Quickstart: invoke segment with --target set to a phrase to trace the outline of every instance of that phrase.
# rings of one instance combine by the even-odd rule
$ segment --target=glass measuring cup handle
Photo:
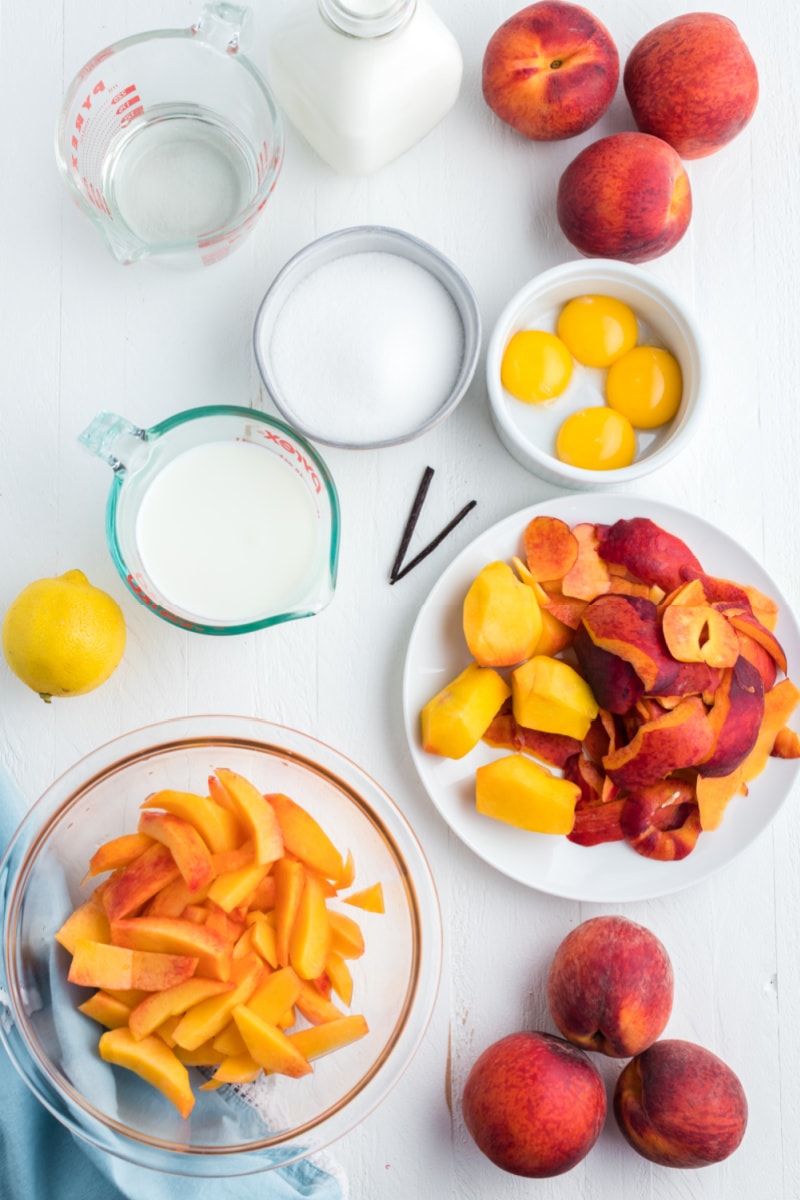
[[[139,465],[148,454],[148,432],[115,413],[101,410],[78,437],[79,442],[91,453],[101,458],[117,473]]]
[[[200,17],[192,27],[193,35],[208,45],[220,51],[235,54],[239,49],[242,42],[248,39],[251,22],[251,13],[249,7],[230,3],[225,0],[209,0],[202,9]]]

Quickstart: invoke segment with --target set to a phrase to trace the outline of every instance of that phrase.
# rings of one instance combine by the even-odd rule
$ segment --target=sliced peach
[[[261,1073],[262,1069],[246,1051],[236,1055],[226,1057],[217,1067],[211,1080],[200,1085],[200,1090],[211,1090],[226,1083],[240,1084],[255,1081]]]
[[[144,999],[130,1011],[129,1027],[134,1037],[138,1039],[150,1035],[169,1017],[181,1015],[195,1005],[211,997],[230,992],[235,988],[233,983],[217,979],[195,976],[184,982],[151,994]]]
[[[109,879],[103,893],[103,905],[111,922],[128,916],[148,901],[167,884],[180,877],[180,872],[170,850],[166,845],[156,842],[120,871]]]
[[[385,913],[385,908],[383,890],[381,882],[377,882],[359,891],[351,893],[343,898],[346,903],[373,913]]]
[[[109,1029],[127,1026],[132,1007],[103,989],[94,992],[88,999],[78,1006],[79,1011]]]
[[[304,885],[289,938],[289,962],[302,979],[313,979],[323,971],[331,943],[331,929],[325,895],[318,876],[312,871],[306,869]]]
[[[191,892],[196,892],[210,883],[214,876],[210,851],[195,827],[188,821],[171,813],[144,809],[140,812],[138,830],[168,847],[184,881]]]
[[[289,941],[303,889],[305,881],[305,873],[303,865],[298,859],[284,857],[275,864],[273,871],[275,882],[275,929],[274,938],[277,963],[284,967],[289,965]]]
[[[332,985],[333,989],[347,1007],[351,1005],[353,992],[353,982],[352,975],[345,959],[340,953],[332,949],[329,953],[325,966],[325,971]]]
[[[214,879],[208,890],[208,897],[221,907],[225,912],[230,913],[241,904],[247,901],[269,870],[270,863],[253,863],[252,865],[225,872]]]
[[[165,917],[181,917],[190,905],[200,906],[205,899],[208,891],[208,886],[192,891],[181,875],[170,883],[161,888],[146,904],[142,910],[141,915]]]
[[[255,923],[251,928],[251,946],[270,967],[275,968],[279,966],[277,947],[276,929],[268,922],[263,920]],[[288,965],[288,957],[287,962],[282,965]]]
[[[100,1037],[99,1052],[104,1061],[129,1069],[153,1085],[172,1102],[184,1119],[191,1113],[195,1102],[186,1068],[160,1038],[153,1036],[137,1041],[128,1029],[120,1028],[106,1032]]]
[[[358,923],[352,918],[343,913],[331,910],[328,914],[331,933],[331,951],[335,951],[345,959],[361,957],[365,950],[365,944],[362,931]]]
[[[255,864],[255,852],[252,840],[246,839],[233,848],[211,854],[211,858],[215,876]]]
[[[232,968],[235,986],[231,991],[205,999],[187,1010],[174,1032],[176,1044],[186,1050],[192,1051],[216,1037],[230,1020],[234,1007],[246,1003],[255,990],[263,974],[264,967],[257,955],[250,955],[234,962]]]
[[[533,518],[525,528],[523,539],[527,567],[533,579],[539,582],[562,579],[574,564],[578,555],[578,541],[567,523],[557,518],[543,515]]]
[[[218,768],[214,773],[230,798],[233,809],[254,845],[255,862],[262,864],[274,862],[282,856],[284,845],[282,831],[272,804],[252,783],[240,774],[226,768]]]
[[[512,671],[511,678],[513,714],[518,724],[528,728],[583,740],[598,711],[598,704],[587,682],[564,660],[537,655]]]
[[[263,1021],[269,1024],[277,1024],[285,1012],[292,1009],[301,993],[304,984],[292,967],[286,967],[275,971],[263,979],[247,1002],[247,1007]]]
[[[295,1049],[307,1060],[312,1060],[352,1043],[367,1035],[369,1030],[366,1020],[362,1014],[352,1014],[324,1024],[312,1026],[289,1035],[288,1039]]]
[[[509,755],[478,768],[476,772],[476,810],[484,815],[528,831],[553,834],[568,834],[573,827],[575,807],[581,790],[568,780],[559,778],[537,763],[522,755]]]
[[[345,1015],[340,1009],[327,998],[321,994],[315,986],[307,981],[300,981],[301,986],[295,1001],[297,1009],[309,1022],[315,1025],[337,1020]]]
[[[235,848],[245,838],[241,826],[235,815],[210,798],[187,792],[165,789],[150,795],[141,805],[141,809],[159,809],[181,818],[193,825],[212,854]]]
[[[336,881],[342,877],[344,866],[341,855],[336,847],[317,821],[306,809],[281,792],[269,796],[276,812],[283,834],[286,850],[319,873],[323,878]]]
[[[468,649],[475,660],[481,666],[494,668],[513,665],[525,659],[533,653],[541,631],[541,615],[534,591],[518,578],[508,563],[497,560],[483,567],[470,586],[463,601],[463,630]]]
[[[178,1060],[187,1066],[202,1067],[218,1067],[226,1056],[214,1048],[213,1040],[209,1040],[190,1050],[175,1044],[172,1048]]]
[[[276,881],[274,877],[274,866],[273,871],[265,875],[257,885],[248,900],[248,906],[250,910],[266,912],[274,907],[276,900]]]
[[[504,702],[512,694],[509,686],[500,674],[492,668],[470,663],[460,674],[437,693],[423,708],[421,714],[421,738],[423,747],[426,752],[456,759],[464,756],[476,746]]]
[[[246,1046],[232,1017],[222,1030],[213,1040],[213,1047],[227,1057],[239,1056],[246,1053]]]
[[[179,918],[143,917],[124,919],[111,923],[112,944],[135,950],[146,950],[169,954],[189,955],[196,957],[198,973],[211,978],[225,981],[230,978],[231,964],[231,950],[227,940],[207,924],[200,925],[194,922]]]
[[[714,743],[715,733],[700,697],[688,697],[680,702],[674,709],[640,725],[631,741],[615,750],[603,759],[604,769],[614,782],[625,789],[638,788],[659,782],[673,771],[697,765],[708,755]]]
[[[233,1017],[246,1044],[249,1054],[264,1070],[297,1078],[312,1072],[311,1065],[301,1052],[276,1025],[267,1024],[245,1006],[241,1005],[233,1010]]]
[[[137,950],[78,939],[68,976],[69,983],[103,989],[141,988],[147,991],[157,991],[183,981],[194,973],[198,961],[196,957]]]
[[[79,939],[89,940],[102,943],[111,943],[110,925],[104,908],[100,899],[92,896],[74,910],[57,931],[55,938],[70,954],[74,954],[75,947]]]
[[[110,840],[101,845],[91,857],[88,870],[82,881],[82,885],[96,875],[126,866],[140,855],[153,844],[153,838],[141,833],[129,833]]]

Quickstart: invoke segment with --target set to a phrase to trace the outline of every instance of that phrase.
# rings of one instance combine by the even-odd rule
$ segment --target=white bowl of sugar
[[[379,448],[409,441],[433,428],[453,411],[467,390],[476,369],[481,341],[481,321],[473,288],[453,263],[430,245],[402,231],[384,226],[357,226],[326,235],[303,248],[281,269],[264,297],[254,325],[254,348],[263,384],[275,407],[288,423],[311,440],[343,448]]]

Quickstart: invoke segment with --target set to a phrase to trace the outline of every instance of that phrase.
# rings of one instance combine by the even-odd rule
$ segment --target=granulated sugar
[[[367,251],[336,259],[312,271],[290,294],[276,320],[270,344],[260,349],[269,360],[283,404],[306,430],[323,439],[343,443],[379,442],[410,434],[437,412],[452,390],[463,356],[463,328],[457,308],[445,287],[430,272],[413,261],[388,252]]]

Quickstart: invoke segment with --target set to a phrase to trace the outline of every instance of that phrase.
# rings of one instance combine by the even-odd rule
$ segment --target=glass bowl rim
[[[41,1104],[76,1136],[137,1166],[208,1178],[248,1174],[284,1167],[323,1149],[355,1127],[384,1100],[413,1060],[430,1022],[438,993],[442,962],[441,910],[433,874],[419,839],[393,799],[361,766],[328,744],[298,730],[253,717],[206,715],[175,718],[136,729],[108,741],[78,760],[52,783],[22,818],[0,859],[0,915],[2,922],[3,947],[0,970],[0,1038],[15,1068]],[[26,881],[52,826],[98,782],[125,767],[177,748],[222,742],[276,752],[321,775],[356,802],[389,851],[404,884],[412,929],[412,962],[405,1002],[388,1041],[356,1086],[316,1118],[290,1131],[228,1148],[167,1143],[130,1130],[96,1110],[64,1082],[37,1050],[19,1006],[15,964],[10,961]],[[308,1145],[296,1147],[297,1139],[320,1130],[322,1137]],[[283,1157],[264,1159],[264,1151]],[[13,859],[21,853],[22,861],[14,866]]]

